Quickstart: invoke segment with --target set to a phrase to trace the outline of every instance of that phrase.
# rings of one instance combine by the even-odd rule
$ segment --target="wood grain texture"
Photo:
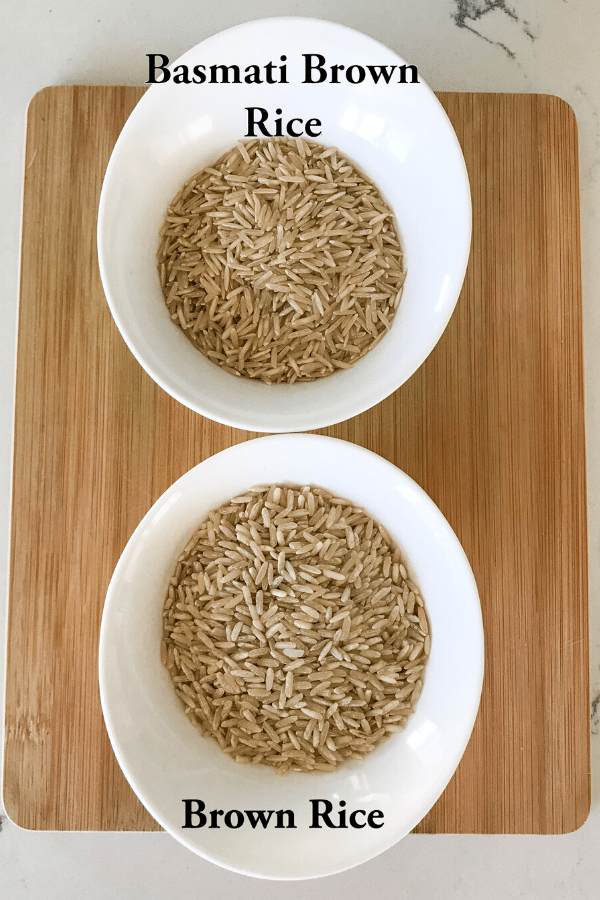
[[[391,460],[420,483],[450,520],[472,564],[481,594],[486,638],[486,672],[480,713],[463,761],[443,796],[417,829],[422,832],[561,833],[577,828],[588,816],[590,797],[586,505],[577,136],[573,111],[557,98],[535,95],[442,94],[465,155],[473,193],[474,221],[472,254],[462,295],[446,332],[430,357],[407,384],[375,409],[323,432],[356,442]],[[54,87],[37,94],[30,106],[27,131],[16,405],[6,711],[4,797],[8,815],[21,826],[34,829],[151,830],[159,828],[130,791],[111,752],[101,714],[97,682],[97,646],[102,607],[110,575],[127,540],[146,510],[175,479],[209,455],[254,435],[212,423],[182,407],[153,384],[130,354],[112,321],[102,292],[96,260],[96,211],[104,171],[115,139],[143,89],[110,87]]]

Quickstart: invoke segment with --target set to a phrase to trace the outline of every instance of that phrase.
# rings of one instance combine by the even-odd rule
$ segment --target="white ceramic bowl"
[[[458,765],[472,730],[479,703],[483,670],[483,635],[479,598],[471,569],[458,540],[437,507],[411,479],[387,461],[356,445],[323,436],[297,434],[264,437],[243,443],[207,459],[173,484],[148,512],[132,536],[113,574],[103,615],[100,644],[100,688],[103,711],[113,749],[127,779],[145,807],[168,832],[196,853],[236,872],[267,878],[300,879],[340,872],[382,853],[410,831],[437,800]],[[274,483],[320,484],[364,507],[387,528],[404,553],[410,574],[420,586],[430,618],[432,642],[422,695],[404,731],[390,738],[365,759],[344,764],[336,772],[279,775],[263,766],[242,766],[225,755],[211,739],[201,737],[183,713],[159,654],[164,600],[179,552],[209,511],[255,484]],[[293,810],[297,830],[252,828],[184,829],[184,799],[201,799],[209,810]],[[309,829],[310,798],[346,802],[348,809],[381,810],[385,816],[382,829]]]
[[[242,68],[287,56],[288,84],[165,84],[152,86],[130,116],[118,140],[107,168],[99,209],[98,243],[101,278],[116,325],[139,363],[161,387],[186,406],[218,422],[254,431],[277,432],[313,430],[347,419],[375,405],[404,383],[428,356],[444,330],[460,293],[470,249],[471,209],[467,173],[459,144],[444,110],[425,83],[341,83],[303,84],[303,53],[320,53],[328,64],[400,65],[404,62],[390,50],[362,34],[336,24],[308,19],[283,18],[250,22],[222,32],[194,47],[171,65],[237,64]],[[375,181],[396,213],[408,271],[401,303],[389,335],[352,368],[308,384],[266,386],[259,382],[229,375],[207,360],[169,319],[155,266],[159,230],[168,204],[188,177],[215,160],[246,134],[247,106],[262,106],[273,116],[280,107],[285,117],[320,118],[322,125],[321,143],[338,147]]]

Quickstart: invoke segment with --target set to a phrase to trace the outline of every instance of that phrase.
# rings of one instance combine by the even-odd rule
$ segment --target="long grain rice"
[[[390,328],[401,297],[405,276],[402,253],[394,216],[374,184],[335,149],[304,140],[287,138],[242,142],[186,182],[168,208],[160,238],[158,268],[164,296],[171,319],[206,357],[232,374],[271,383],[311,381],[350,367],[382,339]]]

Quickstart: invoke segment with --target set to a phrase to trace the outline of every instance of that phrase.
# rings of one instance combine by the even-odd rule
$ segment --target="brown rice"
[[[301,139],[257,140],[241,143],[187,181],[169,206],[161,233],[158,261],[160,280],[170,317],[203,354],[232,374],[269,383],[311,381],[349,367],[374,347],[390,328],[401,297],[405,274],[394,216],[374,184],[335,149]]]
[[[430,645],[429,624],[422,599],[387,532],[361,508],[320,488],[273,485],[254,488],[210,513],[181,553],[166,596],[161,654],[188,717],[201,732],[215,739],[223,751],[240,763],[261,763],[285,771],[332,771],[344,760],[362,758],[392,733],[402,730],[421,692]]]

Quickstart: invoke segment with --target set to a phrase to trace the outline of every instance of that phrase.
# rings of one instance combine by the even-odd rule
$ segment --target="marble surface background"
[[[0,98],[0,191],[3,213],[0,222],[1,313],[0,394],[0,608],[6,604],[11,455],[19,260],[19,242],[25,115],[28,102],[40,88],[52,84],[139,84],[145,81],[146,52],[164,52],[173,60],[190,47],[218,31],[249,19],[277,15],[301,15],[330,19],[363,31],[418,65],[419,71],[434,90],[555,93],[573,106],[579,125],[586,382],[590,575],[592,811],[580,831],[566,836],[410,836],[379,858],[343,875],[301,883],[263,882],[229,873],[187,852],[166,834],[91,834],[26,832],[0,816],[0,896],[14,900],[25,898],[172,898],[209,896],[217,900],[239,893],[252,900],[314,900],[377,895],[383,900],[390,898],[535,898],[569,900],[598,896],[600,869],[600,616],[598,607],[600,524],[600,312],[600,27],[597,0],[331,0],[166,0],[120,0],[2,0],[0,47],[3,86]],[[5,616],[0,612],[0,654],[4,666]],[[0,682],[0,706],[4,695],[4,678]]]

